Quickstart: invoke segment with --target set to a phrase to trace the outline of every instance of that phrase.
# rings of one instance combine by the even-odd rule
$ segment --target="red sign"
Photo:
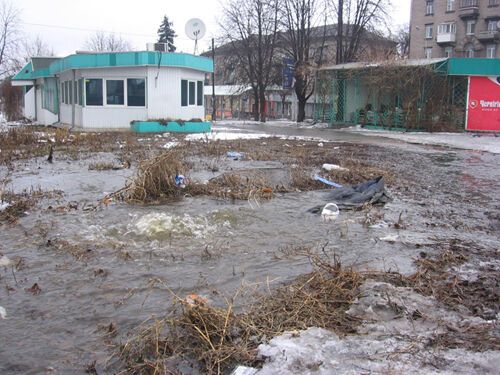
[[[500,131],[500,77],[470,77],[466,126],[466,130],[481,131]]]

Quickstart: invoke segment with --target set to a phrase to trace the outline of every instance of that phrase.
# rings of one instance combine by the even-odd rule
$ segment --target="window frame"
[[[68,80],[68,97],[69,99],[68,103],[69,105],[73,105],[74,101],[73,94],[74,87],[73,89],[73,82],[72,80]]]
[[[69,93],[69,81],[65,81],[65,104],[69,105],[70,104]]]
[[[434,35],[433,28],[433,24],[426,24],[425,27],[425,39],[429,40],[433,39],[433,33]]]
[[[486,58],[491,59],[497,58],[496,57],[496,44],[488,44],[486,47]],[[491,51],[493,52],[490,57],[489,55],[489,52]]]
[[[454,12],[455,8],[455,0],[447,0],[446,7],[446,12]]]
[[[127,100],[126,102],[127,94],[126,79],[124,78],[116,78],[112,77],[114,78],[103,78],[103,98],[105,98],[104,102],[104,106],[107,107],[117,108],[126,107],[127,105]],[[107,83],[109,81],[121,81],[123,84],[123,104],[110,104],[109,105],[107,96],[108,92]]]
[[[475,52],[474,48],[472,44],[468,44],[465,49],[467,59],[468,58],[475,58]]]
[[[432,0],[427,0],[426,3],[426,10],[425,15],[433,15],[434,13],[434,1]]]
[[[438,25],[438,35],[449,34],[456,34],[456,23],[454,22],[445,22]]]
[[[204,107],[204,81],[197,79],[186,79],[182,78],[181,81],[181,107]],[[186,105],[183,105],[182,90],[183,92],[183,82],[186,82],[187,88],[186,97],[186,101],[187,99]],[[194,94],[194,104],[190,104],[191,83],[195,85],[193,90]],[[201,94],[201,104],[197,104],[199,103],[198,95],[199,97],[198,86],[200,82],[203,88]]]
[[[197,97],[196,100],[196,105],[199,107],[203,107],[204,101],[204,81],[198,80],[196,84],[196,93]],[[201,96],[200,98],[200,94],[201,92]],[[200,88],[201,86],[201,90]]]
[[[424,53],[425,59],[431,59],[432,57],[432,47],[425,47],[424,49]]]
[[[104,83],[105,79],[103,78],[83,77],[82,76],[83,81],[84,91],[84,97],[85,103],[84,103],[86,107],[97,108],[101,108],[105,106],[105,99]],[[87,102],[87,90],[86,86],[87,80],[101,80],[101,88],[102,100],[100,105],[92,104],[89,105]]]
[[[476,28],[476,24],[477,24],[476,20],[468,20],[466,23],[466,34],[467,36],[471,36],[475,35]]]
[[[128,77],[126,78],[125,79],[125,88],[126,94],[125,99],[126,107],[135,108],[147,108],[147,101],[148,97],[147,92],[147,78],[145,77]],[[144,105],[139,106],[137,105],[132,105],[132,107],[129,103],[128,92],[128,81],[131,80],[143,80],[144,82]]]
[[[102,77],[81,77],[82,87],[82,101],[81,105],[86,107],[99,108],[147,108],[148,100],[148,94],[147,77],[142,76],[130,77],[110,77],[106,78]],[[144,106],[130,106],[128,102],[128,79],[143,80],[145,85],[144,100]],[[123,81],[124,100],[124,104],[107,104],[107,81]],[[101,80],[102,86],[102,105],[91,105],[87,104],[87,97],[86,80]]]
[[[450,58],[453,57],[453,47],[449,46],[447,46],[447,48],[446,46],[444,50],[445,56],[446,58]]]
[[[61,86],[60,94],[60,98],[61,104],[65,104],[65,85],[63,80],[61,83],[60,81],[60,88]]]

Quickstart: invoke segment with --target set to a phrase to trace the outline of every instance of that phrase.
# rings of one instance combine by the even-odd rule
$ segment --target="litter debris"
[[[332,221],[336,220],[340,213],[339,209],[337,205],[333,203],[328,203],[323,209],[321,213],[321,215],[324,221]]]
[[[6,202],[0,201],[0,212],[1,212],[8,208],[11,204]]]
[[[335,164],[323,164],[322,169],[323,169],[327,171],[339,170],[340,171],[348,171],[348,169]]]
[[[341,185],[328,180],[317,175],[315,175],[314,178],[314,180],[318,181],[330,186],[338,188],[342,188],[343,186]]]
[[[383,221],[380,222],[379,222],[369,226],[369,228],[374,229],[382,229],[390,227],[388,226],[390,225],[387,222]]]
[[[258,369],[244,366],[239,366],[230,374],[233,375],[254,375],[258,373]]]
[[[25,291],[28,292],[32,293],[33,295],[37,295],[41,293],[42,289],[41,290],[40,286],[36,283],[35,282],[31,288],[26,288]]]
[[[165,149],[170,149],[178,145],[178,142],[174,141],[169,141],[171,142],[168,142],[162,146]]]
[[[195,294],[191,294],[187,296],[186,296],[185,300],[186,304],[190,306],[190,307],[199,306],[204,306],[208,304],[209,303],[208,299],[199,295]]]
[[[232,158],[234,160],[243,160],[244,158],[245,157],[243,153],[241,153],[233,151],[228,151],[226,154],[226,155],[228,158]]]
[[[175,178],[175,183],[178,187],[183,188],[185,188],[185,177],[182,175],[176,175]]]
[[[399,235],[387,235],[387,236],[379,238],[382,242],[383,241],[391,243],[394,243],[398,241],[399,239]]]
[[[6,256],[2,256],[1,258],[0,256],[0,266],[8,266],[12,263],[10,259]]]
[[[340,209],[353,209],[360,208],[367,204],[387,203],[390,199],[385,190],[385,186],[383,177],[378,177],[376,179],[350,187],[342,187],[331,192],[328,197],[328,201],[336,203]]]
[[[6,319],[7,314],[6,309],[1,306],[0,307],[0,318],[5,319]]]
[[[318,142],[318,147],[323,147],[324,145],[321,141],[319,144]]]

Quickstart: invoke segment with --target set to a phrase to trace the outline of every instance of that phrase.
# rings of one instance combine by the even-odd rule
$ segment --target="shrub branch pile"
[[[189,303],[176,296],[178,303],[173,315],[145,328],[120,347],[120,356],[128,371],[140,374],[167,373],[176,373],[172,365],[174,358],[181,356],[190,361],[196,360],[203,365],[202,371],[209,374],[222,374],[236,364],[256,365],[259,361],[256,355],[258,345],[273,337],[286,331],[302,329],[313,326],[329,329],[339,334],[353,333],[359,322],[345,313],[356,297],[363,277],[351,269],[343,268],[337,258],[332,265],[325,262],[312,261],[317,267],[312,273],[299,277],[288,285],[283,286],[268,294],[262,294],[242,313],[235,313],[234,304],[237,296],[227,300],[224,307],[211,306],[202,299]]]

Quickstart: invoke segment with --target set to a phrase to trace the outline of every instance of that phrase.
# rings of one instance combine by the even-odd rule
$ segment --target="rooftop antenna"
[[[194,54],[197,54],[198,50],[198,40],[202,39],[204,36],[206,32],[206,27],[203,21],[197,18],[193,18],[188,21],[185,26],[185,31],[187,36],[191,39],[195,41],[194,52]]]

